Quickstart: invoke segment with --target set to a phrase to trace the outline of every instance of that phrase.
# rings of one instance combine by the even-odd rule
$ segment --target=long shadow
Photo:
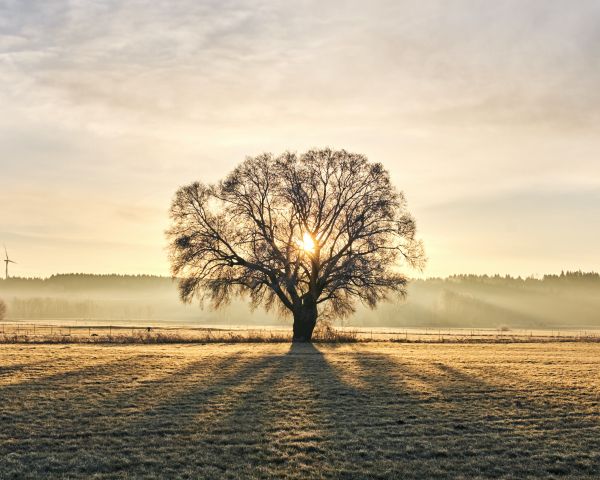
[[[128,475],[137,473],[142,476],[152,473],[156,475],[169,471],[181,473],[191,466],[177,459],[180,452],[190,448],[192,435],[206,434],[205,426],[196,421],[199,414],[216,406],[213,400],[244,381],[256,371],[268,366],[274,359],[253,357],[241,362],[240,355],[226,355],[211,363],[202,358],[159,378],[125,390],[121,388],[127,377],[139,375],[152,366],[147,361],[134,363],[132,357],[90,366],[74,371],[51,375],[28,383],[28,390],[23,390],[23,384],[4,391],[15,408],[1,435],[8,441],[0,449],[2,455],[19,452],[22,460],[15,470],[17,477],[39,478],[50,475],[58,476],[66,470],[75,475],[110,475],[126,470]],[[20,393],[27,397],[24,410],[16,411],[23,403],[16,400]],[[97,395],[97,387],[107,386],[106,395]],[[42,399],[32,392],[36,390],[47,397]],[[166,463],[164,453],[174,458]]]
[[[323,393],[316,389],[311,389],[304,377],[315,365],[315,357],[321,353],[309,344],[292,344],[285,354],[272,356],[254,365],[252,377],[236,388],[228,386],[223,398],[229,406],[211,419],[210,428],[206,429],[201,440],[205,460],[196,464],[204,475],[211,476],[218,474],[238,478],[263,471],[271,478],[290,477],[290,471],[302,478],[321,470],[314,465],[325,460],[324,451],[319,444],[322,440],[321,413],[317,411],[317,398]]]
[[[593,383],[589,384],[583,383],[584,378],[579,378],[580,371],[570,371],[569,367],[561,369],[553,365],[545,365],[545,371],[528,362],[525,373],[522,365],[518,368],[508,368],[504,365],[486,365],[484,370],[480,369],[477,371],[478,375],[494,379],[494,383],[504,389],[510,389],[513,394],[512,398],[517,405],[528,406],[534,406],[537,414],[543,414],[553,410],[559,415],[567,415],[572,418],[578,416],[587,416],[592,413],[598,418],[600,411],[595,408],[598,395],[597,388]],[[446,366],[439,367],[456,376],[466,378],[465,374],[452,367]],[[598,364],[593,361],[591,369]]]
[[[578,451],[575,444],[576,434],[563,435],[575,423],[546,423],[542,429],[524,418],[524,412],[532,413],[544,405],[519,397],[520,406],[506,389],[441,362],[407,363],[393,355],[373,351],[366,347],[336,349],[295,343],[286,352],[247,356],[235,351],[216,359],[206,357],[173,367],[173,371],[103,396],[102,381],[125,382],[124,374],[139,375],[153,366],[133,357],[86,368],[74,372],[46,377],[57,397],[43,401],[43,407],[58,413],[65,427],[36,407],[28,406],[29,411],[38,412],[45,421],[34,421],[35,432],[26,432],[24,425],[27,419],[19,417],[19,429],[10,428],[7,434],[17,441],[0,449],[0,455],[11,453],[16,448],[27,450],[21,477],[59,476],[67,470],[70,476],[120,476],[159,478],[424,478],[475,477],[486,478],[566,475],[592,476],[600,458],[594,452],[600,451],[597,437]],[[58,398],[61,384],[74,387],[75,396]],[[43,379],[30,383],[42,393]],[[587,431],[598,423],[584,423]],[[19,393],[18,388],[9,390],[11,397]],[[344,380],[354,375],[357,384]],[[555,447],[562,440],[562,450]]]
[[[66,371],[62,370],[58,372],[29,378],[18,382],[0,386],[0,401],[8,403],[11,398],[20,397],[19,393],[34,393],[39,390],[54,389],[60,390],[71,385],[79,385],[83,382],[90,383],[95,378],[114,374],[119,366],[131,365],[131,361],[137,359],[136,355],[121,358],[104,361],[85,366],[76,366],[72,369]],[[46,362],[50,365],[54,362]]]
[[[403,460],[405,446],[401,433],[401,423],[405,422],[402,412],[392,412],[391,410],[398,394],[388,380],[385,372],[392,365],[380,363],[374,370],[370,364],[365,363],[363,353],[357,356],[351,352],[336,354],[333,362],[316,347],[309,370],[305,370],[307,380],[320,390],[319,407],[324,416],[324,442],[329,453],[328,465],[324,470],[328,478],[401,478],[409,473]],[[352,385],[343,380],[338,364],[353,370],[343,374],[355,376],[361,386]],[[344,354],[351,362],[342,362]]]
[[[45,386],[48,384],[61,384],[64,382],[68,383],[71,381],[76,380],[89,374],[100,373],[107,367],[118,364],[136,357],[130,357],[126,359],[113,359],[92,364],[85,366],[76,366],[67,370],[62,370],[56,373],[37,375],[32,378],[27,378],[23,380],[0,387],[0,395],[7,391],[17,388],[23,389],[34,388],[38,386]],[[30,366],[25,364],[21,370],[27,372]],[[50,366],[56,362],[40,362]]]
[[[0,438],[9,439],[14,449],[20,441],[30,444],[36,439],[62,435],[69,430],[85,430],[85,423],[99,411],[94,409],[94,403],[105,396],[114,383],[118,383],[123,376],[130,376],[145,368],[145,361],[137,355],[129,355],[125,357],[75,367],[70,370],[34,377],[0,387],[0,417],[2,424],[0,431]]]
[[[5,423],[4,438],[11,441],[1,449],[3,455],[18,452],[22,455],[22,469],[16,473],[23,476],[57,475],[66,468],[74,475],[111,474],[127,470],[128,474],[185,476],[188,471],[208,477],[239,477],[265,468],[285,476],[291,459],[298,471],[315,472],[309,465],[316,457],[325,458],[319,444],[322,440],[319,412],[315,410],[316,400],[321,394],[318,388],[298,392],[298,385],[307,385],[303,376],[321,363],[312,358],[321,354],[311,346],[293,346],[283,355],[267,355],[263,357],[226,356],[210,365],[205,364],[205,358],[175,368],[173,372],[130,386],[127,379],[142,376],[148,370],[163,365],[135,355],[30,379],[2,390],[4,400],[11,404],[10,422]]]
[[[23,363],[17,363],[10,365],[0,365],[0,377],[4,376],[8,376],[15,373],[25,371],[32,368],[38,368],[45,365],[50,365],[54,362],[47,360],[42,360],[44,361],[39,361]]]
[[[361,395],[353,387],[339,380],[319,349],[311,344],[292,344],[286,354],[273,358],[272,368],[256,382],[252,382],[246,391],[236,399],[234,408],[226,415],[217,420],[217,426],[214,431],[218,438],[215,443],[222,448],[213,452],[221,464],[224,454],[229,466],[222,474],[235,478],[246,477],[250,472],[257,478],[340,478],[333,458],[343,454],[343,448],[335,448],[338,440],[331,437],[331,427],[337,421],[330,418],[333,412],[323,411],[322,398],[331,396],[343,398]],[[320,377],[329,377],[328,382],[319,382]],[[205,473],[217,473],[217,469]]]
[[[600,439],[595,435],[596,441],[595,445],[584,446],[582,432],[586,429],[597,429],[600,425],[600,410],[593,411],[586,407],[597,405],[597,401],[590,392],[583,395],[563,390],[553,391],[544,386],[539,392],[523,387],[490,382],[449,365],[438,363],[437,367],[453,383],[460,386],[460,393],[455,386],[448,391],[460,400],[471,401],[482,394],[489,405],[485,410],[478,404],[473,405],[477,408],[476,413],[485,414],[485,418],[494,423],[505,425],[510,420],[509,431],[513,434],[526,432],[531,437],[535,436],[545,442],[552,441],[554,436],[563,443],[563,449],[571,442],[570,448],[576,451],[598,451],[600,447]],[[578,434],[569,440],[565,434],[574,432]],[[569,398],[575,394],[575,399]]]
[[[428,468],[430,477],[482,475],[489,478],[505,477],[508,471],[514,477],[549,476],[563,474],[589,475],[595,472],[588,454],[597,450],[598,440],[581,450],[581,443],[574,435],[573,425],[581,426],[580,421],[571,425],[563,419],[546,418],[550,423],[523,422],[523,413],[538,410],[540,406],[522,397],[516,405],[510,391],[496,385],[482,380],[448,365],[436,362],[437,373],[422,376],[414,367],[391,360],[387,354],[357,353],[355,357],[371,389],[380,391],[379,402],[388,405],[381,413],[389,418],[401,418],[399,429],[417,449],[404,448],[404,454],[396,460],[401,463],[420,465],[419,469]],[[415,378],[428,384],[434,393],[422,394],[413,388],[407,388],[407,382]],[[594,421],[586,425],[594,429]],[[404,469],[405,474],[412,469]]]
[[[242,458],[265,454],[260,428],[264,422],[260,419],[265,403],[262,397],[278,379],[285,375],[287,368],[280,355],[267,355],[263,357],[248,357],[233,355],[220,362],[209,377],[195,375],[202,365],[196,363],[174,374],[177,380],[177,388],[163,391],[164,381],[158,381],[145,387],[142,397],[157,397],[160,401],[152,403],[151,408],[140,408],[113,421],[105,433],[115,442],[107,446],[101,438],[91,444],[101,456],[112,456],[115,450],[124,449],[128,452],[130,444],[136,443],[138,448],[129,452],[127,461],[113,462],[109,465],[100,466],[102,471],[113,473],[126,469],[129,475],[143,475],[149,471],[159,472],[165,476],[184,476],[188,472],[208,478],[225,475],[230,465],[239,465]]]
[[[294,345],[284,354],[268,355],[250,360],[237,359],[246,363],[230,372],[220,373],[215,381],[207,385],[188,384],[189,388],[167,398],[149,412],[133,416],[130,422],[117,427],[127,442],[136,441],[143,443],[143,458],[134,453],[136,467],[128,474],[139,474],[159,467],[155,460],[166,457],[174,460],[160,468],[165,476],[185,476],[187,471],[203,478],[305,478],[319,472],[325,477],[336,478],[336,472],[332,465],[329,449],[333,443],[328,434],[328,416],[320,410],[320,397],[325,396],[351,396],[360,393],[342,382],[322,384],[307,378],[328,375],[323,369],[329,368],[320,351],[311,345]]]
[[[566,425],[556,425],[555,435],[537,435],[519,425],[514,411],[510,394],[494,385],[438,362],[435,373],[423,374],[416,365],[400,364],[385,354],[358,352],[351,353],[337,352],[333,360],[313,345],[292,346],[288,356],[292,358],[256,387],[267,400],[280,390],[277,386],[283,376],[293,373],[299,385],[306,384],[309,388],[302,389],[288,408],[293,408],[303,401],[312,403],[311,411],[305,411],[313,420],[310,425],[297,422],[296,430],[309,429],[314,433],[306,437],[309,441],[293,450],[290,443],[278,443],[276,454],[255,457],[284,477],[291,467],[297,469],[308,463],[322,478],[422,478],[475,477],[498,478],[507,476],[522,477],[528,476],[549,478],[561,474],[591,475],[595,473],[593,459],[585,457],[595,450],[589,446],[581,453],[570,440],[562,450],[553,444],[547,449],[543,441],[554,442],[561,440]],[[278,408],[267,408],[252,416],[251,422],[262,435],[264,445],[268,445],[266,439],[273,437],[272,426],[277,416],[298,418],[286,410],[280,394],[276,394]],[[359,387],[346,382],[338,369],[345,354],[359,367],[353,374],[360,378]],[[233,428],[240,424],[241,413],[256,405],[256,395],[250,395],[241,401],[227,422]],[[423,391],[416,389],[414,380],[431,387]],[[273,459],[283,462],[279,471],[272,466]],[[256,468],[260,465],[259,460],[244,464]],[[572,460],[570,464],[563,460],[568,457]],[[303,437],[298,430],[295,436]]]
[[[253,365],[250,378],[246,377],[237,387],[226,386],[220,398],[223,408],[215,415],[207,415],[207,411],[202,412],[200,417],[209,422],[206,428],[196,435],[205,458],[195,464],[205,477],[224,476],[234,478],[246,477],[251,472],[268,471],[272,475],[277,472],[276,477],[283,477],[288,470],[289,457],[282,442],[282,433],[287,427],[278,422],[297,406],[298,395],[284,386],[297,373],[299,358],[298,347],[292,346],[289,351],[282,355],[275,355]],[[191,456],[198,456],[191,451]]]
[[[64,477],[74,471],[73,464],[87,461],[81,451],[85,449],[86,437],[103,411],[95,409],[95,404],[113,391],[115,384],[120,384],[147,366],[147,356],[128,355],[108,361],[95,361],[81,365],[63,363],[49,368],[49,374],[35,376],[0,388],[0,478],[10,479]],[[87,477],[93,473],[87,471]],[[73,369],[64,371],[65,367]]]
[[[198,384],[206,388],[210,387],[211,382],[225,371],[229,371],[239,358],[239,352],[235,352],[217,360],[213,364],[207,365],[206,357],[176,367],[173,371],[144,380],[133,388],[129,388],[107,399],[104,406],[109,410],[109,414],[120,415],[155,415],[160,408],[169,405],[168,400],[176,397],[189,388],[190,383],[196,389]]]

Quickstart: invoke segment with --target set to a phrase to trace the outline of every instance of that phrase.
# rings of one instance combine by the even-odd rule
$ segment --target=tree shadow
[[[142,430],[146,446],[158,456],[169,453],[185,460],[179,465],[171,464],[166,471],[176,476],[188,470],[207,477],[232,478],[251,476],[259,478],[305,478],[318,472],[321,478],[443,478],[464,476],[498,478],[510,471],[514,477],[561,474],[591,474],[593,469],[570,438],[559,451],[554,443],[563,439],[562,432],[570,432],[568,425],[555,424],[556,430],[531,428],[515,410],[510,392],[440,362],[417,364],[402,363],[388,355],[360,349],[318,347],[311,344],[293,344],[285,354],[268,356],[242,367],[235,374],[221,377],[213,389],[195,388],[182,392],[130,430]],[[521,413],[537,406],[521,403]],[[160,441],[170,444],[170,448],[161,447]],[[570,466],[563,458],[572,459]]]
[[[560,475],[564,474],[587,475],[594,473],[593,462],[589,452],[595,452],[600,445],[595,435],[588,435],[591,442],[582,449],[582,437],[576,434],[582,426],[588,428],[588,434],[598,428],[598,417],[591,418],[584,424],[578,419],[558,414],[524,395],[516,403],[513,392],[498,384],[486,381],[441,362],[430,363],[426,376],[418,370],[418,366],[400,362],[385,354],[357,352],[355,355],[371,391],[377,391],[379,400],[378,416],[398,419],[399,424],[395,429],[405,441],[395,444],[404,453],[396,460],[404,464],[404,473],[416,470],[408,464],[420,465],[418,470],[427,469],[431,477],[482,475],[486,477],[504,477],[508,472],[515,477]],[[412,384],[416,379],[429,387],[423,389]],[[540,417],[531,416],[532,412],[543,412]],[[386,437],[395,438],[391,431]]]
[[[21,457],[22,471],[31,476],[116,476],[178,478],[382,478],[514,477],[568,475],[592,476],[600,448],[597,437],[579,449],[575,442],[581,438],[571,417],[541,423],[526,416],[543,408],[545,404],[519,394],[518,405],[507,389],[447,363],[426,360],[406,361],[394,353],[382,353],[366,345],[336,347],[294,344],[284,353],[275,345],[256,354],[225,350],[225,354],[175,362],[163,371],[165,364],[160,358],[128,357],[71,372],[39,379],[29,385],[38,396],[45,391],[57,395],[28,410],[46,420],[33,420],[34,431],[26,431],[27,417],[19,417],[19,428],[10,427],[2,437],[26,453]],[[587,432],[597,426],[597,416],[583,424]],[[123,384],[111,390],[102,389],[104,381]],[[69,396],[61,395],[60,386],[74,387]],[[140,379],[127,385],[127,375]],[[11,451],[6,445],[0,452],[3,456]],[[162,369],[159,373],[149,374],[152,368]],[[20,392],[16,386],[11,392],[12,397]]]
[[[316,374],[315,370],[329,366],[318,349],[308,344],[293,344],[287,352],[252,359],[236,358],[237,367],[230,370],[221,370],[213,381],[196,385],[189,381],[192,371],[180,371],[181,384],[186,386],[161,399],[153,408],[133,414],[128,421],[114,426],[112,435],[121,449],[132,441],[143,441],[142,455],[137,452],[131,453],[136,466],[124,465],[129,474],[140,475],[158,468],[159,459],[170,458],[169,463],[161,466],[161,472],[167,476],[200,476],[206,478],[300,478],[328,468],[331,459],[327,447],[321,444],[326,437],[327,417],[319,409],[319,397],[331,394],[305,378]],[[351,393],[353,389],[340,382],[335,389],[335,394],[344,395]]]
[[[238,465],[232,470],[239,471],[241,467],[258,467],[269,450],[264,448],[262,432],[262,411],[266,405],[265,394],[289,368],[279,355],[271,355],[250,357],[232,355],[223,360],[214,370],[212,377],[196,381],[197,370],[203,366],[197,363],[175,373],[178,387],[162,393],[164,380],[158,380],[143,393],[143,398],[160,398],[151,407],[138,409],[114,424],[110,435],[119,439],[119,445],[124,448],[133,441],[142,441],[143,448],[131,452],[128,461],[120,465],[110,464],[111,472],[127,469],[128,473],[142,475],[147,471],[154,471],[159,468],[162,474],[168,476],[179,476],[187,473],[209,477],[226,475],[232,465]],[[249,463],[241,462],[246,458],[255,459]],[[170,458],[166,464],[164,458]]]
[[[183,365],[176,365],[171,373],[154,377],[135,386],[128,385],[128,380],[144,374],[148,369],[165,367],[158,356],[155,362],[150,362],[146,355],[123,358],[87,366],[71,371],[53,374],[4,388],[0,399],[11,406],[9,410],[2,409],[2,418],[6,421],[0,437],[8,441],[0,451],[4,455],[18,451],[17,476],[38,477],[66,473],[77,475],[112,475],[126,470],[128,475],[136,473],[141,476],[165,471],[178,472],[193,468],[194,464],[177,460],[181,453],[194,448],[193,437],[206,434],[206,425],[197,421],[201,411],[219,416],[219,410],[228,406],[215,400],[229,390],[233,390],[255,371],[267,366],[274,360],[270,357],[240,356],[238,351],[216,359],[203,357]]]
[[[25,362],[27,363],[21,362],[8,365],[0,365],[0,378],[3,376],[8,376],[18,372],[23,372],[28,370],[32,368],[39,368],[45,366],[52,365],[54,361],[46,360],[41,360],[43,361]]]

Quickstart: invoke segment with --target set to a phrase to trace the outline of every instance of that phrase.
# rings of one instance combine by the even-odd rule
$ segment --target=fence
[[[175,341],[200,341],[224,339],[235,340],[269,339],[276,340],[285,340],[291,338],[291,327],[238,327],[216,326],[211,327],[171,326],[160,325],[156,326],[147,326],[72,324],[71,325],[15,322],[0,323],[0,336],[6,341],[26,338],[35,341],[51,340],[74,341],[96,340],[103,339],[109,341],[113,339],[124,341],[128,338],[135,339],[157,340],[161,339]],[[600,329],[568,329],[528,330],[452,328],[448,329],[432,328],[410,328],[402,329],[337,327],[333,329],[333,337],[366,341],[451,342],[514,341],[514,342],[539,341],[600,340]]]

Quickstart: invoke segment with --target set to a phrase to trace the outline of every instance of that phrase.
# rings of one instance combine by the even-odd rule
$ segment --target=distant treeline
[[[407,298],[403,301],[383,304],[375,311],[361,307],[345,324],[367,326],[387,326],[396,327],[411,326],[499,328],[539,328],[600,326],[600,273],[575,271],[529,278],[495,275],[456,275],[444,278],[415,279],[410,284]],[[166,321],[189,323],[269,324],[282,321],[261,311],[251,313],[244,300],[237,301],[224,311],[201,310],[197,305],[182,305],[179,300],[175,281],[167,277],[144,275],[116,275],[62,274],[44,278],[12,278],[0,281],[0,297],[7,301],[7,318],[29,320],[57,318]]]
[[[99,319],[153,320],[155,316],[155,306],[139,304],[134,302],[122,301],[92,300],[88,299],[80,300],[68,300],[63,298],[43,297],[14,297],[10,302],[9,310],[11,318],[20,319]]]
[[[57,274],[47,278],[12,278],[0,280],[0,298],[4,299],[7,305],[7,320],[96,320],[116,322],[128,321],[158,323],[162,322],[179,323],[222,323],[235,324],[256,322],[256,315],[250,319],[251,313],[245,304],[237,303],[221,313],[199,308],[198,304],[186,305],[179,300],[176,281],[169,277],[148,275],[133,275]],[[261,318],[262,323],[272,323],[277,320]]]
[[[46,278],[32,278],[12,277],[8,279],[0,279],[0,292],[6,290],[17,289],[21,291],[25,289],[38,290],[44,289],[66,291],[107,290],[132,289],[144,290],[146,289],[171,287],[175,281],[170,277],[151,275],[86,274],[80,273],[72,274],[56,274]],[[600,286],[600,273],[594,272],[570,271],[564,271],[559,274],[550,274],[539,277],[515,277],[508,275],[454,275],[444,278],[413,279],[412,282],[431,284],[454,284],[458,283],[467,284],[479,284],[498,285],[518,287],[540,287],[572,285],[577,286]]]
[[[15,290],[20,292],[33,291],[73,292],[90,291],[141,290],[170,288],[174,283],[173,279],[164,276],[142,275],[125,275],[109,274],[105,275],[87,274],[58,274],[45,278],[26,278],[14,277],[0,280],[0,292]]]
[[[538,328],[600,326],[600,275],[595,272],[576,272],[563,272],[558,275],[545,275],[540,278],[530,277],[526,278],[495,275],[456,275],[443,279],[436,278],[411,281],[407,300],[401,304],[385,305],[378,310],[378,318],[373,318],[366,314],[361,318],[363,323],[379,322],[386,325],[405,326],[438,326],[487,328],[491,327]]]
[[[427,279],[426,282],[455,282],[467,284],[478,284],[497,285],[516,287],[540,287],[544,288],[553,287],[568,287],[573,286],[577,287],[588,286],[594,288],[600,287],[600,274],[596,272],[568,271],[564,271],[559,274],[548,274],[540,278],[532,277],[514,277],[507,275],[503,276],[499,275],[453,275],[445,279]]]

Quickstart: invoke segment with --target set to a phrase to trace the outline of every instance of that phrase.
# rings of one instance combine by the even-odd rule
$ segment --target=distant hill
[[[375,312],[361,307],[345,324],[365,326],[404,326],[496,328],[505,326],[513,328],[600,327],[600,274],[593,272],[564,272],[559,275],[546,275],[540,278],[525,278],[494,275],[462,275],[411,281],[407,300],[382,304]],[[44,278],[12,278],[0,281],[0,296],[8,304],[8,320],[92,320],[116,322],[223,324],[270,324],[287,322],[261,311],[251,312],[244,300],[234,302],[228,309],[216,312],[193,305],[184,305],[179,301],[176,284],[171,278],[146,275],[118,275],[62,274]]]

